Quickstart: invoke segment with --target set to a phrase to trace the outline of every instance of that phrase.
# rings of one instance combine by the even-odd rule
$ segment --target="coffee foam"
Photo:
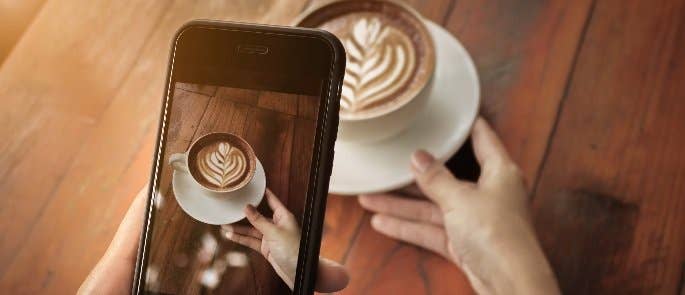
[[[432,41],[420,17],[403,5],[394,2],[382,1],[339,1],[317,8],[301,19],[299,24],[306,27],[316,27],[329,31],[338,37],[345,46],[347,61],[344,79],[341,92],[340,120],[361,120],[381,116],[404,106],[420,92],[429,80],[434,68],[434,51]]]
[[[341,108],[343,112],[353,113],[367,110],[377,106],[392,102],[396,97],[392,95],[400,90],[411,79],[416,66],[416,53],[411,40],[405,33],[383,21],[378,16],[357,17],[351,30],[343,40],[348,57],[342,90]]]
[[[420,93],[431,78],[435,65],[435,53],[433,41],[420,15],[409,6],[398,1],[390,0],[376,0],[354,1],[333,0],[313,7],[299,17],[294,23],[298,26],[323,29],[336,35],[343,43],[346,49],[347,65],[341,93],[340,121],[366,120],[383,116],[404,107]]]
[[[197,172],[211,185],[221,189],[230,187],[241,182],[248,171],[248,159],[243,151],[227,142],[221,141],[206,146],[197,154],[196,161]]]

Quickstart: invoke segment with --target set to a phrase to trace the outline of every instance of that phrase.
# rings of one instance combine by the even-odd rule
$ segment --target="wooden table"
[[[683,130],[685,120],[685,1],[593,0],[564,1],[500,0],[450,0],[422,1],[410,1],[424,16],[444,26],[464,43],[476,62],[482,84],[482,114],[491,121],[527,177],[536,227],[564,291],[569,294],[675,294],[683,291],[683,266],[685,262],[685,165]],[[0,290],[9,293],[72,293],[103,252],[135,192],[147,181],[170,38],[177,26],[195,17],[286,24],[310,4],[304,0],[230,1],[31,0],[7,2],[0,11],[21,11],[13,17],[19,25],[1,26],[3,46],[14,46],[0,69],[0,147]],[[345,263],[353,276],[349,287],[342,293],[417,294],[454,294],[471,292],[459,270],[431,253],[383,237],[369,228],[369,215],[360,209],[354,198],[333,196],[329,197],[322,254]],[[474,165],[467,148],[449,163],[460,176],[473,177]]]

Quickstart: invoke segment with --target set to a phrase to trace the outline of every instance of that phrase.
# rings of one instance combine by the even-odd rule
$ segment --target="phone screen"
[[[160,165],[159,188],[154,200],[148,258],[143,289],[145,293],[184,294],[214,293],[223,294],[279,294],[290,292],[295,275],[299,248],[300,234],[311,172],[320,96],[312,93],[289,93],[262,89],[182,82],[174,82],[172,94],[167,103],[168,123],[163,154]],[[245,218],[245,204],[252,204],[275,230],[263,234]],[[270,191],[275,200],[268,200],[266,190]],[[255,160],[255,167],[250,166],[250,159]],[[289,224],[288,216],[295,222]]]
[[[344,52],[340,43],[316,31],[289,28],[196,20],[181,28],[174,40],[170,57],[168,82],[162,106],[157,148],[153,165],[148,212],[142,237],[134,282],[134,293],[157,294],[262,294],[307,293],[313,288],[328,180],[332,163],[332,149],[336,131],[339,94],[344,68]]]

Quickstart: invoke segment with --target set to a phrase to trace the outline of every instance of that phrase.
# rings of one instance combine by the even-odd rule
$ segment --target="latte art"
[[[357,112],[390,102],[395,99],[394,94],[407,84],[411,78],[416,66],[416,53],[411,40],[405,33],[394,27],[388,25],[377,17],[364,17],[356,20],[349,35],[343,40],[347,55],[347,63],[342,90],[341,108],[343,112]]]
[[[247,159],[244,152],[226,142],[220,142],[215,144],[207,146],[201,150],[197,157],[197,170],[204,179],[211,184],[219,188],[225,188],[240,182],[248,170]]]
[[[334,34],[341,42],[345,49],[346,64],[343,82],[340,88],[340,101],[338,138],[343,141],[354,142],[375,142],[395,136],[415,122],[416,117],[426,106],[431,92],[428,86],[431,81],[435,66],[435,50],[432,38],[423,18],[408,5],[396,0],[366,0],[362,1],[320,1],[325,2],[298,17],[297,26],[322,29]]]

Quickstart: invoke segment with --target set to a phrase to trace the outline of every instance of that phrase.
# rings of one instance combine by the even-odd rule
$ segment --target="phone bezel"
[[[345,64],[345,51],[339,40],[331,34],[322,30],[207,20],[196,20],[184,24],[176,33],[173,39],[167,71],[166,86],[161,109],[147,201],[146,213],[139,245],[132,289],[132,293],[139,294],[145,283],[144,272],[147,266],[147,256],[154,218],[153,201],[152,196],[157,193],[161,168],[160,162],[165,148],[166,140],[169,101],[173,94],[173,85],[182,68],[177,55],[184,47],[182,36],[190,30],[206,30],[214,32],[220,31],[254,35],[257,40],[265,36],[269,37],[279,36],[296,43],[300,40],[313,40],[325,46],[328,52],[325,56],[328,69],[325,73],[318,72],[314,75],[323,74],[325,82],[321,91],[321,100],[317,123],[312,168],[303,220],[302,231],[296,278],[293,294],[312,294],[317,272],[319,251],[327,193],[333,158],[335,140],[337,132],[340,94]]]

